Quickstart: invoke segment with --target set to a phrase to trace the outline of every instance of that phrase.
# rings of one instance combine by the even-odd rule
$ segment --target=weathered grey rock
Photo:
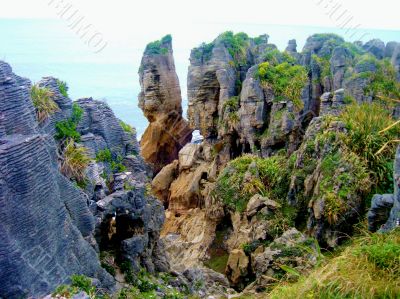
[[[149,272],[153,273],[156,271],[167,271],[169,266],[164,253],[161,249],[164,245],[158,244],[160,231],[164,222],[164,211],[160,202],[153,198],[146,198],[144,194],[146,187],[137,185],[133,190],[129,191],[120,190],[112,194],[97,202],[97,210],[96,215],[97,219],[96,237],[101,248],[107,249],[109,247],[119,248],[121,254],[124,259],[129,261],[135,270],[145,267]]]
[[[277,208],[281,206],[276,202],[260,195],[261,194],[255,194],[249,201],[246,208],[246,214],[249,218],[250,217],[254,216],[257,212],[262,210],[266,208],[273,211],[277,209]]]
[[[260,246],[251,256],[252,262],[252,270],[256,277],[255,282],[249,285],[244,291],[256,290],[258,288],[262,288],[267,286],[283,274],[281,266],[286,265],[301,273],[313,268],[317,261],[318,254],[314,245],[305,243],[307,242],[306,237],[295,228],[292,228],[284,232],[282,236],[274,240],[268,247],[264,249]]]
[[[308,216],[307,225],[308,233],[313,236],[322,244],[326,244],[331,247],[337,246],[341,235],[347,235],[351,232],[352,226],[357,220],[360,214],[366,190],[370,188],[370,182],[367,178],[358,182],[356,178],[358,165],[362,165],[362,159],[352,160],[339,159],[334,169],[334,173],[327,173],[321,166],[325,157],[333,152],[342,157],[342,151],[346,150],[341,140],[335,141],[325,139],[323,143],[319,144],[315,141],[318,135],[329,132],[338,136],[348,133],[344,123],[336,121],[330,122],[328,128],[324,127],[324,117],[316,117],[311,122],[305,134],[303,142],[296,154],[296,161],[293,169],[288,197],[290,204],[295,206]],[[346,200],[340,203],[340,213],[331,213],[331,211],[326,203],[329,195],[337,197],[336,193],[320,192],[321,183],[328,178],[333,186],[332,189],[338,192],[341,183],[335,179],[344,173],[348,174],[347,184],[354,186],[354,190],[346,195]]]
[[[192,50],[190,58],[190,64],[188,74],[188,100],[189,104],[188,111],[188,117],[190,126],[194,129],[198,129],[205,138],[216,138],[218,135],[218,117],[223,107],[223,103],[233,96],[235,96],[235,83],[237,78],[237,74],[233,65],[232,66],[233,59],[226,47],[217,39],[214,44],[210,58],[206,61],[202,58],[199,59],[196,53],[202,50],[198,48]]]
[[[261,141],[262,156],[271,156],[277,149],[286,148],[289,153],[293,152],[298,146],[301,141],[302,137],[299,133],[300,127],[301,126],[298,115],[292,102],[290,101],[279,101],[281,102],[274,101],[271,108],[268,127],[263,134]]]
[[[325,114],[335,115],[339,115],[343,108],[346,104],[344,98],[345,100],[345,93],[344,89],[339,89],[332,93],[330,92],[324,93],[321,97],[320,116],[327,115]]]
[[[87,206],[87,197],[58,172],[55,156],[55,145],[53,139],[41,134],[35,119],[35,113],[29,95],[29,82],[16,76],[12,72],[10,66],[0,61],[0,204],[1,208],[0,221],[0,297],[9,298],[19,298],[29,296],[41,296],[49,293],[59,284],[67,282],[71,274],[83,274],[100,280],[104,288],[113,287],[113,279],[100,265],[96,252],[84,238],[90,238],[94,228],[94,219]]]
[[[53,114],[47,119],[40,124],[41,130],[44,132],[53,136],[55,135],[56,131],[55,125],[57,122],[65,120],[71,116],[72,106],[72,102],[69,98],[62,95],[59,89],[59,84],[57,79],[53,77],[45,77],[36,84],[40,87],[49,89],[53,94],[52,98],[59,108],[60,109]]]
[[[343,82],[346,70],[351,64],[352,60],[352,55],[350,51],[345,47],[343,46],[339,46],[334,49],[330,61],[330,68],[333,78],[333,84],[332,89],[335,90],[339,89],[343,87]]]
[[[264,90],[261,85],[260,81],[255,77],[255,73],[259,67],[255,66],[250,68],[243,83],[240,99],[239,117],[240,119],[239,135],[240,135],[242,144],[249,144],[250,149],[254,148],[257,137],[266,126],[267,117],[270,110],[270,106],[272,105],[273,95],[272,90],[268,89]]]
[[[365,60],[357,63],[355,66],[353,71],[349,71],[349,74],[345,74],[347,78],[343,81],[343,86],[347,93],[356,99],[357,103],[368,102],[372,102],[372,95],[365,92],[365,89],[371,81],[371,78],[368,76],[362,76],[367,72],[375,72],[377,69],[377,65],[373,61],[369,60]]]
[[[297,43],[295,39],[292,39],[288,41],[288,47],[287,45],[286,50],[287,52],[292,54],[293,53],[297,53]]]
[[[383,223],[384,224],[388,220],[390,212],[393,206],[394,202],[394,194],[385,194],[381,195],[376,193],[371,200],[371,206],[368,212],[367,219],[368,217],[368,229],[373,232],[377,231]]]
[[[30,99],[30,92],[31,84],[29,80],[21,78],[12,73],[12,68],[6,63],[0,60],[0,96],[1,94],[0,109],[1,113],[0,120],[0,139],[8,135],[19,134],[27,135],[36,133],[37,125],[35,114],[35,110]]]
[[[108,149],[115,155],[125,156],[134,153],[138,155],[136,141],[136,137],[134,133],[125,132],[111,109],[106,103],[88,98],[83,98],[76,101],[76,102],[83,111],[83,116],[76,129],[81,133],[82,137],[81,143],[91,151],[94,155],[100,150]]]
[[[376,58],[381,59],[385,56],[385,43],[379,39],[374,39],[369,41],[363,45],[363,49],[368,52],[369,52],[375,56]]]

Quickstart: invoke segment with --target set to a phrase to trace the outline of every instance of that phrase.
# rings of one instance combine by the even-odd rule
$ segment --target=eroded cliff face
[[[114,282],[112,277],[101,267],[96,252],[90,244],[95,224],[87,203],[87,197],[66,178],[59,173],[55,157],[56,145],[52,137],[41,131],[36,121],[35,110],[30,99],[30,82],[13,74],[8,64],[0,61],[0,110],[2,114],[0,125],[0,152],[1,178],[0,187],[1,216],[0,236],[1,240],[0,275],[0,296],[6,298],[19,298],[31,295],[44,295],[50,292],[58,285],[67,282],[71,274],[80,273],[99,280],[104,287],[112,288]]]
[[[225,273],[232,287],[256,292],[272,282],[265,277],[282,277],[278,263],[291,263],[283,257],[290,252],[295,253],[297,263],[293,266],[299,271],[306,271],[315,263],[316,251],[301,251],[304,244],[315,249],[309,237],[315,238],[322,246],[335,247],[346,234],[351,234],[353,225],[365,208],[365,197],[371,192],[372,180],[364,160],[358,156],[351,154],[345,141],[350,129],[338,116],[352,103],[375,103],[383,98],[395,96],[399,87],[381,89],[380,82],[387,81],[392,86],[397,86],[399,44],[394,42],[386,44],[376,40],[365,44],[352,44],[333,34],[316,34],[308,38],[302,52],[297,52],[295,40],[290,40],[286,52],[279,52],[274,45],[268,43],[268,36],[253,38],[241,33],[235,35],[228,32],[221,35],[209,44],[203,44],[191,52],[188,78],[189,124],[191,128],[199,130],[205,139],[201,144],[187,144],[179,153],[179,157],[160,171],[152,183],[154,193],[167,209],[163,234],[172,268],[182,271],[187,267],[204,264],[212,267],[223,259],[226,266],[217,270]],[[399,106],[391,104],[386,108],[393,117],[398,117]],[[268,167],[278,167],[273,171],[279,178],[270,177]],[[390,204],[383,200],[386,218]],[[326,167],[332,159],[336,159],[334,168]],[[230,182],[230,176],[238,179]],[[342,178],[348,187],[344,188]]]
[[[155,173],[177,158],[179,150],[191,139],[191,131],[187,124],[186,120],[182,117],[181,92],[173,58],[172,43],[170,36],[166,36],[160,41],[148,45],[144,53],[139,71],[141,90],[139,97],[139,106],[148,120],[149,124],[141,139],[141,153],[146,162],[151,164]]]
[[[0,298],[18,298],[30,296],[43,296],[53,292],[57,286],[70,282],[71,275],[82,274],[90,277],[99,288],[110,292],[115,290],[115,279],[102,268],[100,256],[112,256],[113,264],[127,262],[136,273],[143,268],[151,273],[169,270],[169,264],[165,257],[163,245],[159,238],[164,219],[164,208],[158,200],[146,194],[146,184],[150,182],[151,171],[139,154],[140,150],[135,130],[117,119],[107,104],[90,98],[80,99],[73,103],[66,93],[66,86],[61,93],[60,81],[52,77],[44,78],[36,84],[57,105],[46,119],[37,120],[39,106],[34,106],[31,94],[32,86],[29,80],[15,76],[8,64],[0,61],[0,193],[1,213],[0,238],[1,242],[0,273]],[[62,171],[67,159],[82,159],[72,163],[88,161],[82,170],[83,178],[78,179],[73,173]],[[66,148],[73,141],[72,154],[78,156],[66,156]],[[84,157],[79,157],[79,149],[83,149]]]

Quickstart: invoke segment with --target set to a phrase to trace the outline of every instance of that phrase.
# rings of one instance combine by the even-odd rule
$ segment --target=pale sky
[[[102,31],[116,34],[117,29],[127,26],[136,26],[146,32],[161,27],[167,31],[171,31],[174,26],[183,26],[187,23],[189,29],[191,23],[227,23],[303,25],[334,27],[339,25],[335,19],[342,13],[352,18],[351,22],[354,26],[358,25],[362,28],[391,29],[400,30],[400,19],[398,14],[400,10],[399,0],[381,0],[377,1],[359,0],[304,0],[300,1],[296,0],[291,1],[287,0],[270,1],[264,0],[200,0],[196,1],[188,0],[147,0],[143,1],[131,0],[116,0],[112,1],[94,0],[2,0],[0,12],[0,18],[57,18],[54,7],[49,6],[49,2],[53,2],[52,6],[57,2],[69,3],[82,14],[96,24]],[[338,6],[336,17],[330,17],[328,13]]]

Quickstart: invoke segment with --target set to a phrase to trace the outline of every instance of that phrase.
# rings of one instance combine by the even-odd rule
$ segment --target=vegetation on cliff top
[[[31,96],[32,102],[36,110],[37,118],[40,124],[49,117],[56,112],[60,110],[58,106],[54,100],[54,94],[49,88],[40,87],[37,85],[33,85],[31,89]]]
[[[158,54],[164,55],[168,53],[168,47],[166,44],[171,42],[172,40],[172,36],[169,34],[165,36],[160,40],[154,41],[148,44],[145,49],[144,54],[149,55],[160,55]]]
[[[301,110],[303,107],[303,103],[301,99],[302,91],[308,79],[306,70],[303,66],[297,65],[293,65],[287,61],[277,64],[267,61],[258,65],[258,69],[255,76],[264,84],[269,87],[271,87],[277,100],[291,100],[295,106],[297,110]]]

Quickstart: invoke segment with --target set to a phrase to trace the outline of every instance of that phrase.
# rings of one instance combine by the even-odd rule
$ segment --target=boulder
[[[176,179],[178,172],[178,160],[174,160],[171,164],[169,164],[162,169],[155,177],[152,182],[152,191],[157,198],[161,201],[167,206],[169,197],[171,183]]]
[[[246,255],[244,251],[241,249],[235,249],[230,252],[225,272],[230,282],[234,285],[239,285],[242,281],[248,274],[249,268],[249,259]]]
[[[249,201],[246,208],[246,213],[248,217],[252,217],[253,216],[259,211],[266,207],[271,210],[275,210],[281,206],[276,202],[260,195],[261,194],[255,194]]]

